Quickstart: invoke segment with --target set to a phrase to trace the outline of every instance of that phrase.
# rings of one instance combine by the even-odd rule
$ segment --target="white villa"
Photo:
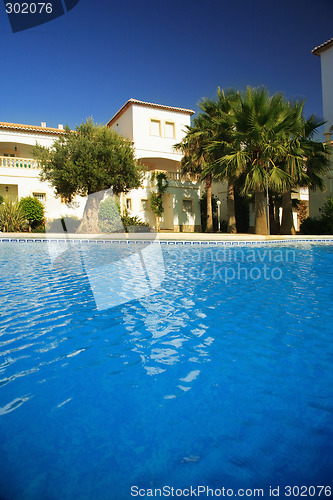
[[[172,147],[183,139],[186,127],[190,125],[190,118],[195,111],[139,101],[131,98],[114,116],[106,125],[130,140],[135,144],[136,157],[148,169],[142,187],[120,197],[122,208],[126,208],[131,215],[138,215],[152,226],[155,226],[155,217],[150,208],[150,192],[156,187],[152,176],[161,172],[166,174],[169,184],[167,191],[163,196],[164,213],[161,223],[161,230],[186,231],[199,231],[201,226],[199,201],[201,194],[201,184],[196,178],[188,176],[180,176],[179,165],[182,155]]]
[[[141,187],[119,197],[122,210],[127,210],[130,215],[137,215],[152,227],[156,226],[156,219],[150,207],[150,193],[156,189],[153,173],[165,172],[169,185],[164,197],[164,213],[161,222],[161,229],[182,232],[200,231],[201,225],[199,200],[205,187],[195,176],[181,175],[179,163],[183,155],[174,149],[174,145],[182,140],[194,111],[186,109],[144,102],[131,98],[111,119],[107,125],[134,143],[137,158],[147,169]],[[70,204],[66,204],[60,197],[56,198],[52,186],[39,180],[39,167],[33,157],[33,147],[36,143],[48,147],[64,133],[63,125],[53,128],[47,127],[45,121],[38,126],[0,122],[0,196],[15,199],[33,195],[44,203],[48,220],[67,215],[81,216],[84,208],[85,200],[78,197]],[[226,218],[226,186],[221,182],[214,186],[213,192],[221,199],[221,218]]]
[[[312,53],[320,58],[321,66],[322,93],[323,107],[323,114],[325,122],[324,129],[325,143],[333,145],[332,137],[333,127],[333,37],[331,39],[313,49]],[[333,170],[325,177],[326,189],[322,192],[310,192],[310,216],[319,216],[319,210],[324,204],[326,198],[333,197]]]

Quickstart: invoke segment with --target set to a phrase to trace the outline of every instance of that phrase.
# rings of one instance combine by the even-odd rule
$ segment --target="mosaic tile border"
[[[282,244],[291,243],[314,243],[312,244],[322,243],[333,244],[333,238],[299,239],[291,239],[263,240],[245,241],[247,240],[233,241],[190,241],[154,240],[117,240],[83,239],[57,239],[49,238],[45,239],[35,238],[0,238],[0,243],[49,243],[62,243],[64,242],[76,244],[113,244],[117,245],[122,244],[153,244],[175,246],[183,245],[202,246],[237,246],[260,245]]]

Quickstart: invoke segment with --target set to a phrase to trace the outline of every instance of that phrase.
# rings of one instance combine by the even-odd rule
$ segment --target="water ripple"
[[[47,498],[80,498],[89,495],[100,480],[106,492],[111,485],[149,477],[157,482],[171,477],[175,484],[193,480],[194,475],[219,486],[221,477],[250,484],[259,479],[292,477],[301,480],[329,462],[332,434],[332,348],[331,335],[332,313],[328,300],[332,292],[332,252],[325,252],[325,259],[319,248],[306,246],[300,250],[297,262],[282,262],[283,280],[237,280],[226,283],[217,274],[210,276],[203,249],[195,249],[197,261],[175,259],[170,248],[165,255],[165,281],[150,295],[101,312],[97,310],[88,280],[84,273],[76,272],[71,276],[68,269],[54,269],[42,244],[29,245],[16,245],[11,255],[6,245],[0,247],[2,262],[6,261],[0,293],[1,305],[0,348],[0,382],[1,450],[32,490],[37,483]],[[100,257],[109,263],[115,257],[109,247],[87,244],[87,257],[94,263]],[[91,478],[91,462],[96,465],[98,479],[87,486],[87,477]],[[119,248],[115,255],[119,257],[125,249]],[[211,259],[218,252],[211,250]]]
[[[27,396],[15,399],[6,405],[2,407],[0,407],[0,415],[3,415],[11,412],[18,408],[23,404],[31,399],[32,397],[31,395],[27,395]]]

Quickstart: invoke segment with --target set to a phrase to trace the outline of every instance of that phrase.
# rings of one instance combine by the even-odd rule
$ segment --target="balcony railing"
[[[159,175],[157,174],[162,173],[166,174],[168,180],[175,181],[182,181],[193,182],[195,183],[200,181],[200,179],[199,175],[191,174],[183,174],[179,171],[174,171],[158,170],[156,169],[149,172],[152,176],[152,174]]]
[[[3,167],[19,169],[38,169],[39,167],[37,161],[33,159],[14,157],[0,156],[0,167]]]

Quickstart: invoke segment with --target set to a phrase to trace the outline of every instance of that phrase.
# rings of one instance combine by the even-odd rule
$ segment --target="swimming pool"
[[[161,254],[148,257],[161,281],[150,279],[148,292],[142,276],[135,285],[138,294],[116,304],[107,294],[107,274],[102,266],[115,266],[119,259],[134,259],[145,246],[137,243],[72,243],[76,250],[61,261],[62,247],[56,260],[46,242],[16,242],[0,243],[1,280],[0,373],[0,500],[115,500],[152,497],[151,492],[186,494],[191,488],[208,487],[217,493],[224,488],[234,495],[240,490],[262,489],[266,498],[270,498],[269,489],[279,486],[282,497],[286,486],[332,486],[333,400],[333,344],[332,340],[333,244],[215,245],[158,245]],[[130,277],[120,267],[111,284],[120,292]],[[330,491],[308,490],[309,496],[322,499]]]

